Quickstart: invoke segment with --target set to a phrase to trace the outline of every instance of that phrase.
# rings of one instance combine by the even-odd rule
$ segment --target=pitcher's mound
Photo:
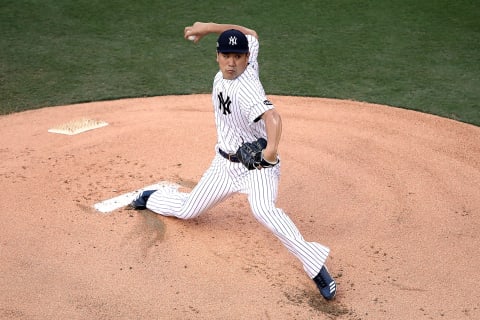
[[[286,211],[308,240],[321,242],[333,249],[327,265],[338,281],[339,290],[336,301],[325,302],[293,256],[252,217],[246,197],[236,195],[194,221],[183,221],[161,217],[149,212],[118,209],[106,215],[94,209],[94,204],[162,181],[178,184],[187,192],[198,181],[214,156],[216,139],[210,95],[193,95],[132,99],[63,106],[0,116],[1,235],[0,294],[0,318],[13,319],[473,319],[480,318],[479,286],[480,170],[480,128],[450,120],[406,110],[358,102],[313,98],[269,96],[283,118],[283,133],[279,151],[283,161],[278,206]],[[107,126],[73,135],[48,133],[48,129],[82,118],[103,120]]]

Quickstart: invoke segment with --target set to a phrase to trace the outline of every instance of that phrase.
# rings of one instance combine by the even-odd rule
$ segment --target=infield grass
[[[480,4],[475,1],[360,0],[314,1],[247,1],[227,3],[218,1],[88,0],[28,0],[3,0],[0,5],[0,113],[4,114],[46,106],[129,97],[200,93],[210,92],[213,76],[217,69],[215,58],[215,36],[210,36],[196,46],[183,39],[183,27],[197,21],[211,21],[241,24],[257,30],[261,40],[260,60],[262,81],[268,94],[326,97],[365,101],[418,110],[480,125]]]

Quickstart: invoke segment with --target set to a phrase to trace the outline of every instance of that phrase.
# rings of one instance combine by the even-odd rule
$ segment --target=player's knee
[[[278,213],[279,208],[278,210],[275,206],[267,206],[269,207],[253,208],[252,209],[253,215],[254,215],[256,219],[262,221],[266,221],[270,220],[275,217]]]
[[[201,212],[185,211],[176,216],[180,219],[184,220],[188,220],[193,219],[197,217],[201,214]]]

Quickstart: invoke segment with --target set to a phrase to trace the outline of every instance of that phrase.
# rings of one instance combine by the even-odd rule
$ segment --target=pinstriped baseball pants
[[[293,222],[284,211],[275,207],[278,191],[278,185],[280,173],[280,165],[267,169],[249,171],[240,163],[234,163],[227,160],[217,154],[213,160],[210,167],[190,193],[185,193],[172,189],[160,189],[152,194],[147,202],[147,208],[164,216],[171,216],[183,219],[192,219],[205,212],[234,193],[238,192],[247,194],[251,209],[256,219],[275,235],[290,252],[300,260],[308,276],[313,279],[319,272],[329,253],[329,248],[315,242],[309,242],[305,240]]]

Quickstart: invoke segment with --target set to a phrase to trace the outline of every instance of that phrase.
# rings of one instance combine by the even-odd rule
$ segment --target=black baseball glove
[[[249,170],[267,168],[273,167],[279,163],[278,157],[275,163],[268,162],[264,159],[262,151],[266,148],[267,142],[264,138],[259,138],[258,140],[251,142],[244,142],[239,148],[236,153],[237,156],[240,162]]]

